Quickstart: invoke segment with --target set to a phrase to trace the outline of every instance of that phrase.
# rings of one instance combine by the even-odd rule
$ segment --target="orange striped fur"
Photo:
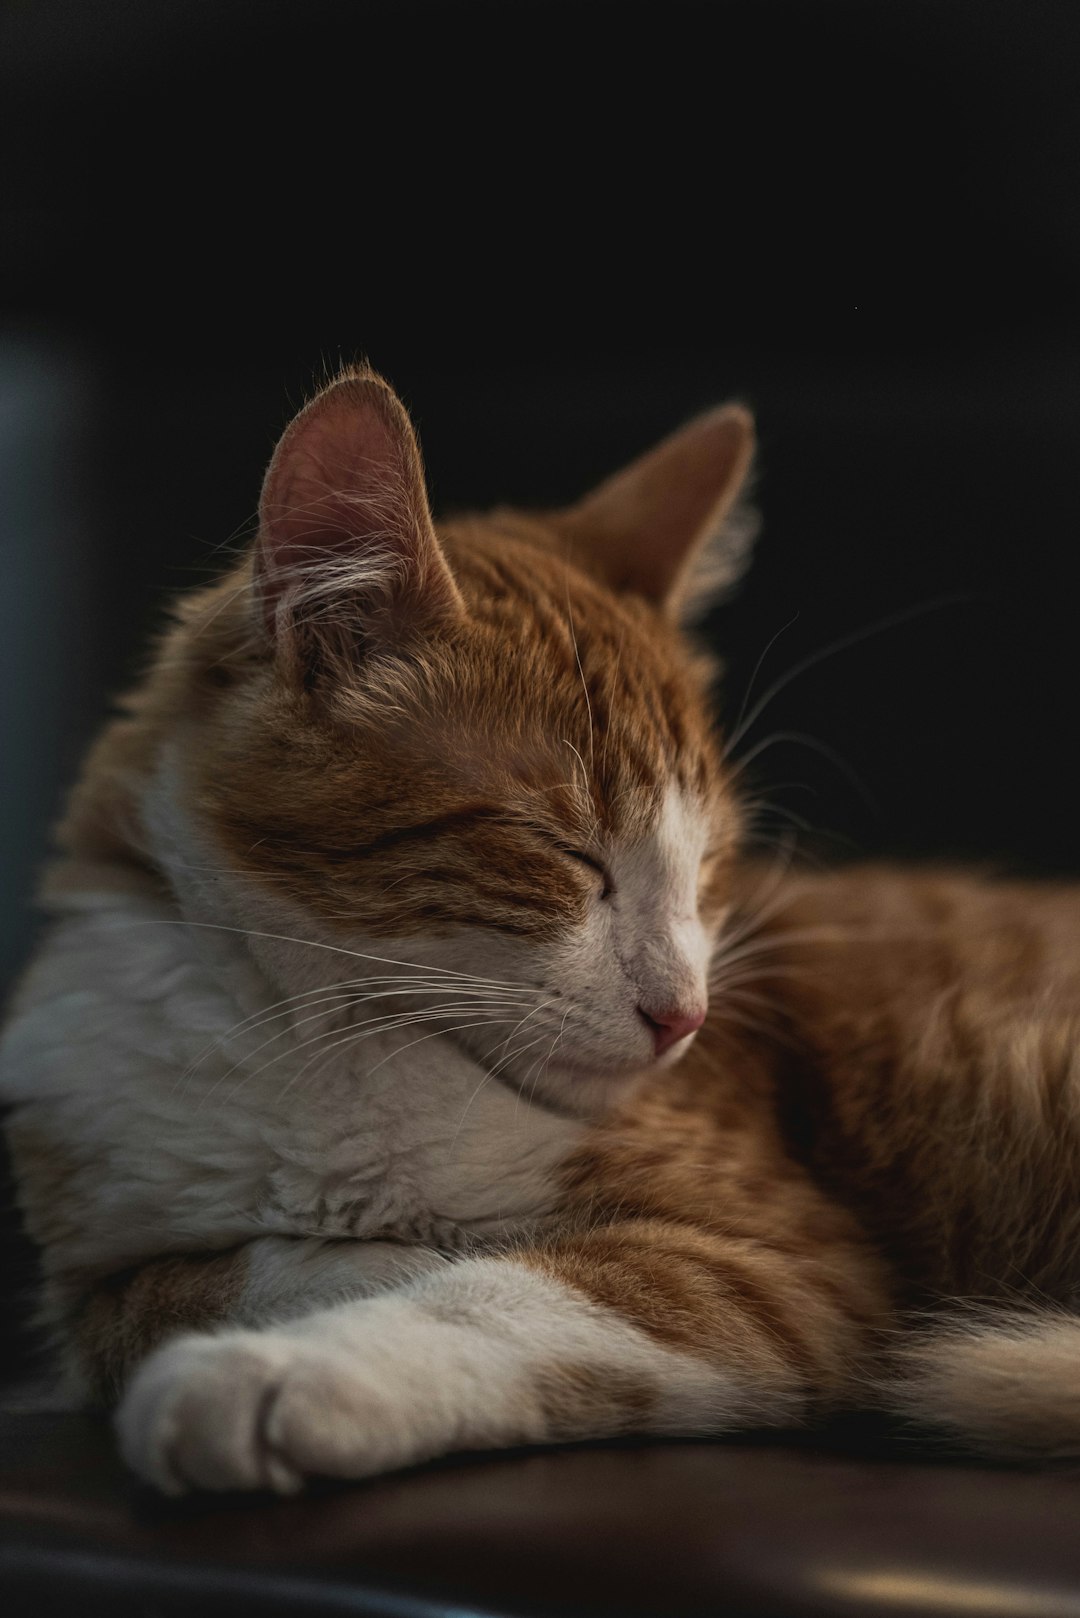
[[[673,1065],[604,1055],[602,1092],[569,1062],[558,1084],[517,1074],[524,1105],[577,1121],[551,1160],[549,1198],[486,1241],[470,1228],[449,1265],[436,1237],[419,1237],[417,1269],[395,1280],[400,1231],[375,1229],[376,1241],[307,1244],[273,1204],[282,1250],[245,1244],[231,1227],[186,1247],[180,1234],[133,1264],[87,1254],[98,1202],[110,1193],[93,1152],[51,1125],[50,1107],[19,1091],[11,1134],[28,1222],[46,1250],[51,1319],[83,1388],[116,1389],[179,1327],[229,1326],[234,1335],[185,1339],[188,1361],[156,1355],[137,1378],[120,1423],[132,1461],[162,1486],[290,1486],[311,1470],[355,1474],[469,1444],[792,1422],[862,1398],[884,1399],[999,1449],[1080,1450],[1080,1373],[1070,1370],[1080,1222],[1080,894],[1058,885],[995,884],[958,873],[859,867],[822,874],[769,870],[745,856],[737,784],[721,755],[708,694],[713,671],[679,624],[711,579],[730,586],[743,564],[748,528],[738,506],[752,447],[748,414],[735,405],[701,418],[567,512],[460,517],[432,527],[417,448],[402,405],[372,372],[352,371],[325,390],[289,428],[266,478],[259,541],[219,583],[182,601],[146,678],[95,748],[68,808],[46,894],[62,916],[86,894],[173,905],[178,871],[159,855],[151,804],[163,756],[176,760],[175,795],[217,864],[191,879],[196,896],[227,881],[327,949],[424,950],[482,936],[485,983],[508,961],[523,975],[627,891],[613,849],[632,876],[675,802],[695,826],[693,924],[712,952],[710,1016]],[[567,1298],[567,1335],[506,1366],[507,1405],[455,1407],[444,1434],[418,1434],[411,1449],[366,1451],[352,1433],[371,1429],[371,1387],[353,1388],[338,1356],[338,1425],[329,1431],[297,1395],[275,1432],[230,1454],[209,1432],[214,1401],[286,1361],[286,1329],[258,1331],[281,1314],[339,1331],[345,1301],[376,1291],[357,1327],[391,1343],[425,1339],[425,1373],[453,1380],[449,1332],[475,1330],[481,1359],[536,1307]],[[691,944],[652,955],[647,937],[628,967],[647,1027],[695,1010]],[[954,1308],[977,1301],[1024,1312],[986,1328]],[[352,1272],[368,1247],[384,1249],[377,1285]],[[167,1452],[149,1441],[166,1391],[171,1411]],[[241,1106],[223,1083],[205,1106]],[[680,850],[692,831],[663,833]]]

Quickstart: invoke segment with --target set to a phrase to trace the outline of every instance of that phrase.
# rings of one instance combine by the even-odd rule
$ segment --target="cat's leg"
[[[262,1238],[221,1253],[165,1256],[96,1283],[67,1314],[65,1381],[72,1400],[83,1403],[89,1397],[112,1404],[136,1366],[163,1342],[181,1332],[225,1325],[252,1328],[284,1322],[335,1302],[369,1296],[415,1278],[448,1262],[433,1249],[383,1241],[322,1240],[273,1236]]]
[[[465,1259],[383,1296],[322,1310],[280,1328],[181,1337],[151,1357],[133,1381],[117,1418],[124,1455],[142,1476],[170,1493],[190,1488],[298,1488],[307,1475],[360,1477],[453,1451],[641,1433],[695,1433],[798,1422],[813,1408],[849,1394],[887,1312],[874,1268],[859,1250],[825,1246],[819,1259],[654,1220],[610,1225],[516,1255]]]

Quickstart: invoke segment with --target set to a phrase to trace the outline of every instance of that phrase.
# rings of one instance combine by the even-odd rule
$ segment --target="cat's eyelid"
[[[566,855],[590,867],[601,877],[603,885],[601,897],[606,899],[614,890],[614,884],[606,867],[594,856],[583,850],[564,845],[560,845]]]
[[[601,898],[608,898],[614,891],[614,882],[606,865],[598,855],[568,842],[554,830],[534,821],[523,822],[531,831],[566,857],[573,859],[588,866],[601,878],[602,886]]]

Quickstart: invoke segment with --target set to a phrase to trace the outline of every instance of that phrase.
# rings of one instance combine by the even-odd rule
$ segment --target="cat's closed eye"
[[[582,850],[569,847],[562,847],[561,851],[568,857],[588,867],[597,874],[601,883],[599,898],[608,899],[614,891],[614,885],[609,873],[604,865],[593,856]]]
[[[598,897],[606,900],[615,892],[615,886],[607,866],[594,854],[564,841],[548,827],[532,821],[529,825],[529,830],[564,857],[590,869],[598,879]]]

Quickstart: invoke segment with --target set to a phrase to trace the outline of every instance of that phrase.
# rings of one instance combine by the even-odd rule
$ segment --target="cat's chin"
[[[541,1079],[527,1078],[518,1083],[512,1074],[503,1072],[497,1078],[531,1105],[562,1116],[594,1120],[620,1105],[650,1075],[666,1063],[602,1070],[590,1065],[567,1062],[548,1068]]]

